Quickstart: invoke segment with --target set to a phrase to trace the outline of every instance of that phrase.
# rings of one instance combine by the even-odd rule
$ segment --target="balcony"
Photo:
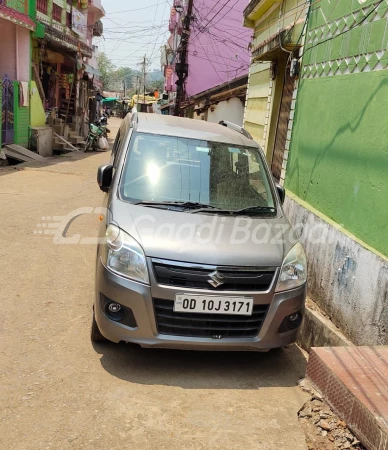
[[[271,14],[278,8],[280,8],[283,0],[251,0],[247,7],[245,9],[243,13],[244,17],[244,26],[250,28],[255,28],[260,21],[263,20]]]
[[[88,0],[89,10],[89,14],[92,14],[94,17],[94,22],[96,22],[105,16],[105,11],[102,5],[102,4],[101,0]]]
[[[47,16],[48,14],[48,0],[37,0],[37,11],[38,11]]]

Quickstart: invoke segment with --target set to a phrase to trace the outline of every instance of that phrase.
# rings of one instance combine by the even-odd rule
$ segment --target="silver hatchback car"
[[[146,347],[203,350],[249,350],[264,351],[294,343],[303,318],[306,292],[307,267],[305,253],[282,210],[285,190],[274,183],[261,148],[243,128],[226,122],[215,124],[197,120],[160,115],[136,113],[123,121],[113,148],[111,164],[98,168],[98,184],[106,194],[104,204],[107,213],[102,218],[96,265],[96,288],[91,336],[93,341],[131,342]]]

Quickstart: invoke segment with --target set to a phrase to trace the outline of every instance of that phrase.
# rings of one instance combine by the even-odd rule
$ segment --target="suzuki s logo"
[[[217,271],[216,271],[209,274],[210,279],[208,280],[209,284],[213,286],[215,288],[217,288],[225,283],[225,278],[222,274]]]

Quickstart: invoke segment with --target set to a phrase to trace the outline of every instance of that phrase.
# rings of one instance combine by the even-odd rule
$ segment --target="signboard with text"
[[[85,37],[86,35],[87,22],[86,21],[86,15],[85,15],[77,9],[73,7],[72,10],[72,30],[80,36]]]

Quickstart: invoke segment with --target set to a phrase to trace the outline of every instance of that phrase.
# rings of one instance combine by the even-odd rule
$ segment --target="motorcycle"
[[[100,151],[101,149],[99,145],[99,142],[101,138],[107,139],[110,131],[106,126],[106,122],[102,123],[102,121],[89,124],[89,131],[88,135],[86,139],[85,149],[85,153],[92,151]]]

